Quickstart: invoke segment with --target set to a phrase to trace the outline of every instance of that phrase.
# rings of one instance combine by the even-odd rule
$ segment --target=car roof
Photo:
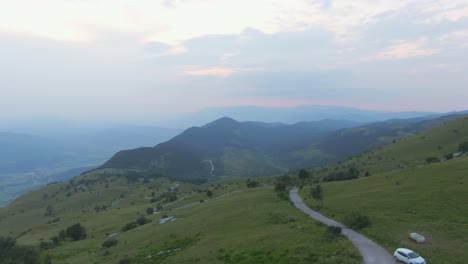
[[[413,252],[412,250],[404,248],[398,248],[397,251],[400,251],[407,254]]]

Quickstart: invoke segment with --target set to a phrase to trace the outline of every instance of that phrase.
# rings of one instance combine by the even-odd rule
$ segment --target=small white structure
[[[413,232],[414,233],[410,233],[410,238],[417,242],[418,243],[424,243],[425,241],[425,237],[417,233]]]

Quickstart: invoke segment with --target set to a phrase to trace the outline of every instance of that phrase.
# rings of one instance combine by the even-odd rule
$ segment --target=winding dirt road
[[[290,191],[290,198],[294,205],[299,209],[313,218],[329,226],[337,226],[342,228],[342,233],[356,246],[363,257],[364,260],[364,264],[395,264],[395,261],[392,256],[383,248],[376,243],[364,236],[347,227],[341,223],[329,218],[328,218],[306,206],[301,198],[298,193],[298,189],[297,188]]]

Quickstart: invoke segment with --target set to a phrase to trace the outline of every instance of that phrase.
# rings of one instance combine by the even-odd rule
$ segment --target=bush
[[[356,179],[359,177],[359,170],[358,170],[354,167],[353,167],[346,171],[341,171],[329,173],[328,175],[323,178],[323,182],[340,181]]]
[[[253,181],[249,179],[246,182],[246,186],[249,188],[255,188],[260,186],[260,183],[256,181]]]
[[[440,162],[440,159],[437,157],[428,157],[427,159],[426,157],[426,162],[430,164],[431,163],[435,163]]]
[[[81,240],[86,238],[86,232],[85,228],[78,223],[79,224],[75,224],[69,227],[65,230],[66,236],[70,238],[74,241],[76,241]]]
[[[468,152],[468,141],[465,141],[459,145],[458,150],[461,152]]]
[[[56,244],[53,242],[45,241],[41,241],[40,244],[40,248],[43,249],[50,249],[54,248],[57,244]]]
[[[298,177],[303,180],[308,179],[310,176],[309,172],[307,170],[303,169],[301,169],[298,174]]]
[[[147,208],[146,213],[149,215],[153,214],[154,210],[152,207],[148,207],[150,208]]]
[[[349,227],[353,229],[358,230],[362,229],[371,225],[371,222],[370,217],[361,212],[353,212],[345,218],[344,223]]]
[[[144,216],[140,216],[136,221],[137,224],[140,225],[144,225],[152,221],[148,219]]]
[[[294,222],[298,219],[294,217],[282,212],[276,211],[272,213],[271,212],[268,222],[272,224],[284,224]]]
[[[131,223],[127,223],[122,229],[123,232],[133,229],[139,226],[138,225],[136,222],[129,222]]]
[[[117,239],[111,238],[113,239],[109,239],[103,242],[102,247],[109,248],[115,246],[119,243]]]
[[[123,258],[119,260],[119,264],[131,264],[131,260],[129,258],[125,257],[126,258]]]

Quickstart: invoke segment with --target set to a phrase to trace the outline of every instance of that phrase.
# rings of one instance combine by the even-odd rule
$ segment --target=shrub
[[[119,260],[119,264],[131,264],[131,260],[129,258],[125,257],[126,258],[123,258]]]
[[[140,225],[144,225],[152,221],[148,219],[144,216],[140,216],[136,221],[137,224]]]
[[[450,154],[446,154],[445,157],[447,160],[450,160],[454,158],[453,153],[448,153]]]
[[[344,221],[347,226],[353,229],[359,230],[370,226],[371,224],[371,222],[370,217],[361,212],[353,212],[345,218]]]
[[[109,248],[115,246],[119,243],[117,239],[111,238],[113,239],[109,239],[103,242],[102,247]]]
[[[255,188],[260,186],[260,183],[256,181],[253,181],[249,179],[246,182],[246,186],[249,188]]]
[[[75,241],[81,240],[86,238],[86,232],[85,228],[78,223],[79,224],[75,224],[69,227],[65,230],[66,236],[71,238],[74,242]]]
[[[133,229],[139,226],[138,225],[136,222],[129,222],[131,223],[127,223],[122,229],[123,232]]]
[[[458,150],[461,152],[468,152],[468,141],[465,141],[459,145]]]
[[[435,163],[440,162],[440,159],[437,157],[428,157],[427,159],[426,157],[426,162],[430,164],[431,163]]]
[[[353,167],[346,171],[341,171],[329,173],[328,175],[323,178],[324,183],[325,182],[338,181],[350,180],[353,179],[357,179],[359,176],[359,171],[355,168]]]
[[[272,213],[271,212],[268,222],[272,224],[284,224],[294,222],[298,219],[294,217],[282,212],[276,211]]]
[[[152,207],[148,207],[150,208],[147,208],[146,213],[149,215],[153,214],[154,210]]]
[[[303,169],[301,169],[298,174],[298,177],[303,180],[308,179],[310,176],[309,172],[307,170]]]
[[[43,249],[50,249],[54,248],[57,244],[53,243],[55,242],[41,241],[40,244],[40,248]]]

